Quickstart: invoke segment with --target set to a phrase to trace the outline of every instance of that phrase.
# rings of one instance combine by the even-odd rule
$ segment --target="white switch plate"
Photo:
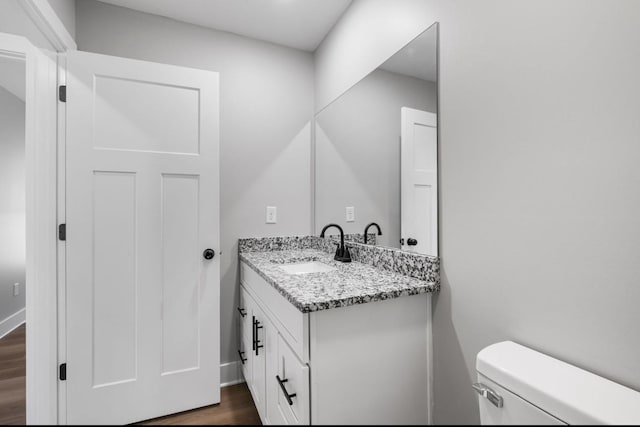
[[[355,211],[354,207],[346,207],[346,221],[349,222],[354,222],[355,220]]]
[[[13,292],[13,296],[18,296],[19,294],[19,289],[20,283],[14,283]]]
[[[277,223],[277,209],[276,207],[268,206],[266,209],[266,223],[269,224],[273,224]]]

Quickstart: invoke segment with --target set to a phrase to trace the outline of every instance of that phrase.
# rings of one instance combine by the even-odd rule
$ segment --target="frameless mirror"
[[[438,217],[437,108],[438,104],[437,65],[438,24],[436,23],[400,50],[316,115],[315,190],[315,221],[317,234],[328,223],[339,223],[347,234],[363,234],[366,226],[373,221],[381,227],[382,235],[376,237],[376,244],[434,256],[438,256]],[[377,233],[377,228],[371,227],[368,234]]]

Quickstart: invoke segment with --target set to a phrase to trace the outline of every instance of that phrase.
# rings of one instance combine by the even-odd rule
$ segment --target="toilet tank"
[[[476,363],[478,382],[474,387],[479,394],[481,424],[485,425],[494,424],[640,424],[640,393],[631,389],[571,365],[510,341],[505,341],[487,347],[478,353]]]

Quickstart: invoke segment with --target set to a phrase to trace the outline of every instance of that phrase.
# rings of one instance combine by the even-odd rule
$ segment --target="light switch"
[[[273,224],[277,223],[277,209],[276,207],[268,206],[266,209],[266,223],[269,224]]]
[[[346,207],[346,222],[354,222],[355,220],[355,211],[354,207]]]

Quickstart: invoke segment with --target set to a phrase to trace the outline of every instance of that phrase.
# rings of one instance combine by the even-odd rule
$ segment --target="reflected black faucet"
[[[377,223],[373,222],[372,222],[365,227],[364,234],[364,244],[367,244],[368,236],[368,230],[371,226],[375,226],[377,228],[378,232],[378,236],[381,236],[382,234],[380,226]]]
[[[351,262],[350,254],[344,243],[344,233],[342,228],[338,225],[333,223],[327,225],[323,228],[321,232],[320,237],[324,238],[325,231],[331,227],[336,227],[340,232],[340,244],[339,244],[334,257],[334,260],[342,262]]]

